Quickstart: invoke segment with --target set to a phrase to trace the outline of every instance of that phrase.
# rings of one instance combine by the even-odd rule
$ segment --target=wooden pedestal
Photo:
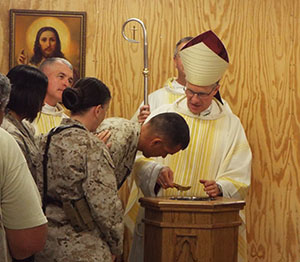
[[[210,201],[199,201],[171,200],[168,198],[140,198],[141,205],[145,208],[145,217],[144,262],[237,262],[238,228],[240,224],[239,210],[244,207],[245,202],[222,198]]]

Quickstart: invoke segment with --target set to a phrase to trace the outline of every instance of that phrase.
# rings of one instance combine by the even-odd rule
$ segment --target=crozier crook
[[[144,104],[147,105],[148,105],[148,72],[149,74],[148,65],[148,49],[147,34],[146,29],[144,24],[140,19],[134,18],[130,18],[123,24],[122,29],[122,34],[125,39],[130,42],[135,43],[139,43],[139,41],[132,39],[128,38],[125,34],[125,31],[124,31],[126,24],[132,21],[136,21],[137,22],[141,25],[143,29],[144,43],[144,67],[143,71],[144,79]]]

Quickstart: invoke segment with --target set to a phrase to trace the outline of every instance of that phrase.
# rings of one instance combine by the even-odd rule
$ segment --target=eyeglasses
[[[198,98],[202,97],[206,97],[210,96],[217,86],[218,85],[214,85],[212,88],[212,89],[209,93],[201,92],[195,92],[192,90],[186,87],[184,87],[184,90],[187,96],[189,97],[193,97],[195,94]]]

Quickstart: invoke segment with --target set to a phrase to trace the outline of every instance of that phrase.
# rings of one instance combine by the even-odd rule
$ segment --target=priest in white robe
[[[207,31],[188,42],[179,53],[183,64],[187,82],[185,88],[185,96],[178,99],[172,104],[163,105],[152,112],[145,122],[153,116],[163,112],[176,112],[183,116],[190,128],[190,143],[187,149],[178,153],[165,158],[147,159],[140,157],[136,162],[133,175],[139,190],[133,187],[125,213],[126,224],[132,227],[137,213],[136,200],[141,196],[153,196],[157,195],[168,196],[220,196],[245,200],[250,183],[252,154],[242,125],[238,117],[229,110],[222,104],[222,100],[214,97],[220,89],[219,81],[229,64],[228,54],[220,39],[211,31]],[[143,209],[139,208],[138,216],[136,220],[133,243],[130,253],[130,262],[143,261],[143,224],[140,219],[143,218]],[[244,211],[240,213],[243,223],[239,231],[238,262],[247,261],[247,248]],[[173,187],[173,183],[191,187],[190,191],[179,191]]]

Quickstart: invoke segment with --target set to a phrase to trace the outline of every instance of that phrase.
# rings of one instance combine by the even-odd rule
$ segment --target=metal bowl
[[[179,200],[194,201],[212,201],[216,199],[212,197],[204,197],[188,196],[174,196],[169,198],[172,200]]]

